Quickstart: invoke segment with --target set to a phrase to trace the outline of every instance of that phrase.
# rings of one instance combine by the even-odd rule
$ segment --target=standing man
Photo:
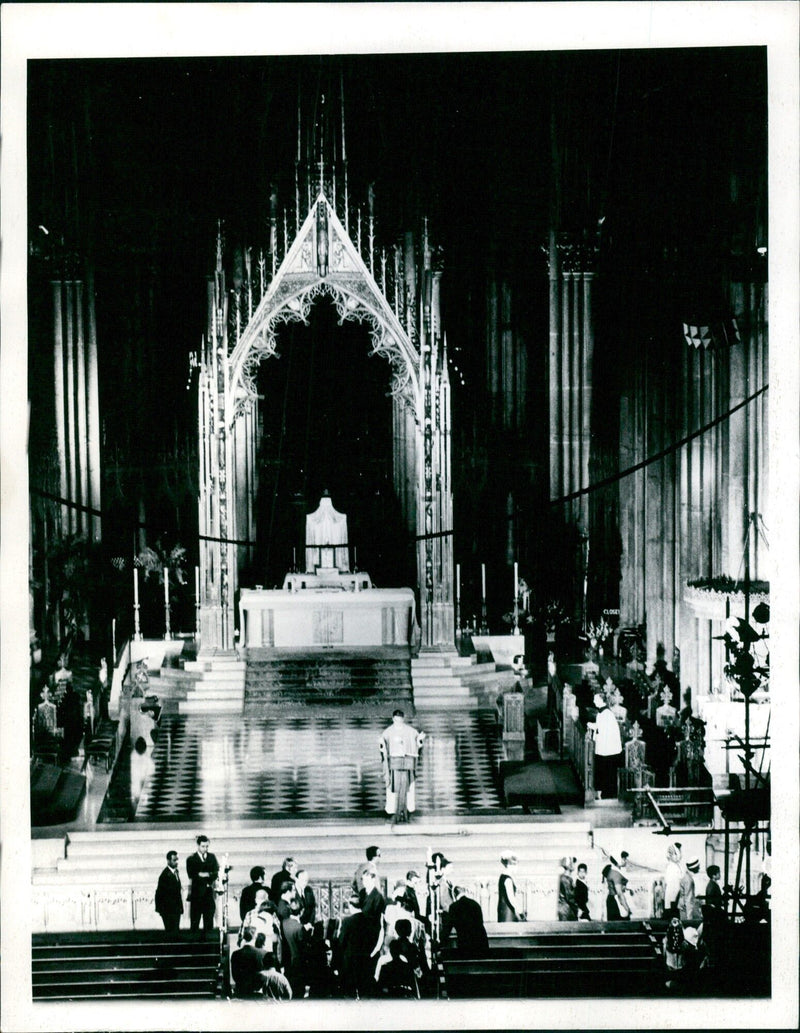
[[[243,922],[246,915],[255,907],[256,899],[256,895],[258,891],[264,889],[265,875],[265,868],[261,866],[254,866],[250,871],[250,875],[251,883],[243,888],[239,900],[240,918]]]
[[[276,906],[281,896],[284,883],[289,882],[294,883],[297,870],[297,863],[293,857],[286,857],[283,862],[282,868],[273,874],[270,885],[270,898]]]
[[[622,753],[621,737],[617,720],[600,693],[594,695],[594,705],[597,709],[597,715],[594,722],[595,734],[595,786],[599,798],[612,799],[617,797],[617,775]]]
[[[201,834],[196,838],[197,848],[196,852],[187,858],[186,866],[190,884],[190,924],[192,932],[199,931],[201,917],[203,921],[203,928],[206,933],[213,929],[216,899],[215,884],[219,874],[219,866],[216,856],[209,852],[210,842],[206,835]]]
[[[366,861],[361,863],[357,868],[354,874],[351,888],[354,895],[358,896],[362,905],[366,894],[364,890],[363,877],[366,872],[373,872],[377,877],[378,871],[376,866],[381,854],[380,849],[377,845],[372,845],[366,848]]]
[[[589,892],[588,885],[586,881],[587,875],[587,865],[582,863],[577,866],[574,887],[574,898],[578,913],[576,917],[580,920],[591,920],[588,905]]]
[[[413,869],[406,872],[406,896],[410,909],[418,921],[422,921],[422,915],[417,889],[423,885],[419,873]]]
[[[392,817],[392,823],[409,821],[409,815],[415,811],[415,777],[417,760],[426,735],[406,724],[403,710],[397,709],[392,714],[392,723],[383,733],[380,739],[380,747],[386,791],[385,812]]]
[[[180,921],[184,908],[179,870],[178,852],[171,850],[166,855],[167,866],[162,870],[158,880],[155,896],[155,909],[162,919],[165,931],[169,933],[178,933]]]
[[[308,929],[314,926],[316,919],[316,900],[314,892],[308,881],[308,872],[301,868],[297,871],[295,885],[300,906],[299,920],[301,924]]]

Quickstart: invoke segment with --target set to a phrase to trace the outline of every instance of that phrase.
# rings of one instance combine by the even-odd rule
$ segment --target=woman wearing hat
[[[521,909],[517,894],[516,885],[512,874],[517,864],[517,857],[508,851],[501,855],[502,870],[498,882],[498,922],[517,922],[525,920],[525,914]]]
[[[684,872],[680,844],[675,843],[669,845],[667,849],[667,864],[665,870],[665,880],[664,909],[665,913],[677,908],[681,882]]]
[[[679,917],[683,921],[698,920],[701,916],[696,900],[696,893],[694,879],[694,875],[699,872],[699,861],[696,856],[687,861],[679,883],[678,904]]]
[[[578,917],[578,911],[575,899],[574,884],[572,873],[574,866],[574,858],[564,857],[559,861],[562,870],[559,879],[557,909],[557,916],[559,921],[576,921]]]

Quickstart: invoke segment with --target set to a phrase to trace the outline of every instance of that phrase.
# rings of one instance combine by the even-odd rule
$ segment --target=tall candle
[[[164,592],[165,606],[169,607],[169,577],[168,568],[164,566]]]
[[[138,571],[139,570],[135,566],[133,570],[134,580],[134,605],[138,607],[139,601]]]
[[[515,560],[514,565],[514,598],[515,603],[518,597],[518,564]]]
[[[199,566],[195,566],[195,594],[196,604],[200,604],[200,575]]]
[[[459,600],[460,598],[460,564],[456,564],[456,599]]]
[[[481,583],[482,587],[481,592],[482,599],[485,599],[486,595],[486,577],[485,564],[481,563]]]

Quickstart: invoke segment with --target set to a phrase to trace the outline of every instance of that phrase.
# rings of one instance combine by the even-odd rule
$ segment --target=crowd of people
[[[303,998],[417,998],[432,995],[431,913],[422,911],[419,898],[423,881],[417,871],[409,869],[404,879],[397,881],[386,898],[380,890],[379,847],[371,846],[354,873],[344,916],[326,921],[318,915],[316,898],[307,872],[290,856],[268,881],[265,867],[257,866],[250,870],[250,884],[243,889],[239,902],[240,927],[236,949],[231,956],[231,973],[236,995],[276,1001]]]
[[[338,918],[322,918],[308,871],[289,855],[271,877],[264,866],[254,866],[238,900],[238,936],[230,960],[231,979],[235,995],[276,1001],[300,998],[419,998],[434,995],[433,943],[451,943],[454,950],[467,956],[483,956],[490,949],[481,906],[465,886],[456,884],[451,863],[440,851],[431,853],[421,871],[410,867],[403,878],[395,880],[387,896],[381,890],[380,847],[370,845],[354,872],[344,913]],[[195,850],[185,861],[190,934],[199,938],[220,935],[215,926],[218,896],[223,895],[229,867],[211,852],[209,837],[198,835]],[[154,905],[168,934],[178,934],[185,907],[178,851],[169,850],[157,885]],[[524,921],[512,873],[517,859],[506,851],[499,882],[504,902],[501,921]],[[227,914],[229,927],[235,916]]]
[[[77,754],[84,739],[88,743],[99,719],[108,716],[106,685],[100,680],[96,692],[89,686],[78,687],[70,668],[67,654],[63,653],[58,656],[57,667],[45,681],[32,677],[31,692],[37,697],[32,700],[31,728],[33,752],[50,757],[60,764],[67,765]]]
[[[654,772],[655,786],[706,784],[709,780],[701,763],[693,763],[693,757],[702,761],[705,738],[705,722],[693,714],[690,687],[682,690],[678,674],[668,668],[663,653],[663,647],[659,647],[657,658],[649,674],[640,662],[635,661],[618,670],[614,681],[609,677],[603,682],[596,664],[586,664],[583,678],[571,688],[582,724],[594,733],[594,787],[598,801],[616,798],[618,791],[618,771],[622,767],[625,745],[635,724],[642,743],[646,745],[647,766]],[[563,685],[552,652],[548,661],[548,720],[550,727],[558,727]]]
[[[380,847],[371,845],[354,872],[343,915],[326,919],[321,915],[308,870],[290,855],[269,878],[265,866],[254,866],[238,900],[238,935],[230,959],[231,982],[235,996],[277,1001],[305,998],[418,998],[435,996],[434,949],[442,946],[467,958],[488,956],[490,946],[480,902],[454,877],[452,864],[440,851],[430,854],[421,872],[410,867],[403,878],[394,881],[387,896],[381,890]],[[667,988],[687,987],[700,967],[713,969],[720,964],[727,922],[719,867],[710,864],[702,908],[698,902],[694,878],[700,867],[696,857],[683,861],[681,843],[670,843],[664,877],[664,917],[670,922],[663,941]],[[560,921],[625,921],[632,917],[629,854],[622,850],[619,861],[606,853],[602,874],[605,897],[604,913],[592,914],[587,864],[567,855],[561,859],[556,914]],[[196,851],[186,858],[190,932],[198,937],[214,935],[217,898],[223,893],[229,867],[211,852],[208,836],[199,835]],[[156,889],[155,906],[168,933],[178,933],[185,908],[178,852],[170,849]],[[515,879],[519,859],[510,851],[502,852],[497,883],[497,923],[526,922],[525,900]],[[227,914],[228,929],[237,918]]]

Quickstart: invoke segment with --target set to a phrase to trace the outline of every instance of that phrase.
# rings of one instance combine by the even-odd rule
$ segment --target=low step
[[[219,700],[207,701],[192,699],[194,700],[181,700],[179,703],[179,713],[184,714],[201,714],[214,712],[223,713],[241,713],[242,707],[242,703],[241,699],[231,700]]]
[[[187,660],[184,665],[184,670],[188,672],[231,671],[245,671],[247,666],[245,661],[236,659],[229,660],[219,659],[212,660],[201,660],[191,661]]]
[[[481,710],[480,703],[471,696],[460,697],[444,696],[439,697],[433,696],[423,697],[416,699],[416,709],[437,710],[450,710],[454,713]]]

